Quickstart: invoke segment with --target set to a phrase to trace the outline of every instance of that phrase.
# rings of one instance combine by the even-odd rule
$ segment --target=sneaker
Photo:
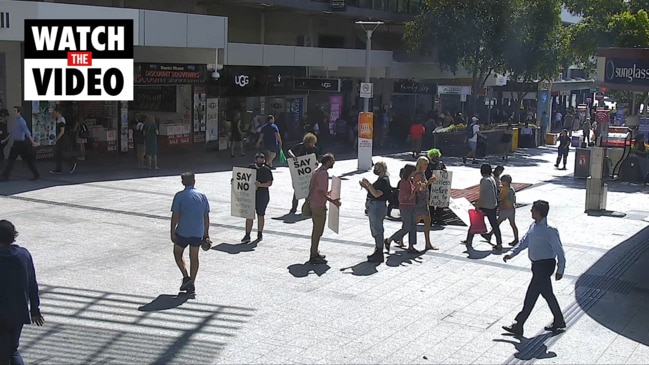
[[[326,255],[324,255],[319,252],[318,251],[318,256],[316,257],[319,257],[323,259],[323,260],[326,259]]]
[[[242,237],[241,243],[250,243],[251,241],[250,234],[248,233],[247,232],[243,238]]]
[[[496,245],[493,249],[495,251],[501,251],[503,250],[503,246],[500,244]]]
[[[49,171],[50,174],[61,174],[61,171],[53,170]]]
[[[523,336],[524,331],[522,326],[515,322],[515,323],[512,324],[508,326],[502,326],[502,329],[517,336]]]
[[[263,240],[263,234],[262,232],[258,232],[257,235],[257,241],[259,241]]]
[[[77,167],[77,163],[75,162],[70,170],[70,173],[74,173]]]
[[[180,287],[180,290],[183,291],[187,290],[188,287],[194,283],[190,277],[184,277],[182,281],[182,283]]]
[[[188,295],[192,295],[196,293],[195,286],[193,283],[187,287],[186,292]]]
[[[318,256],[311,258],[309,261],[309,263],[313,265],[326,264],[327,262],[324,258],[320,256]]]
[[[554,164],[554,167],[557,168],[559,167],[558,164]]]
[[[558,326],[553,324],[550,326],[546,326],[543,328],[547,331],[549,331],[555,333],[561,333],[565,332],[566,328],[565,324],[562,326]]]
[[[380,263],[384,262],[384,256],[382,252],[376,252],[376,253],[368,257],[368,262],[376,263]]]

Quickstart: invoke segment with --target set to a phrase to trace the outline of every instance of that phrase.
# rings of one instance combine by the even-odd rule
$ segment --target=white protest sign
[[[469,215],[468,211],[471,209],[475,209],[474,205],[469,202],[466,198],[462,197],[463,198],[451,199],[450,202],[449,207],[458,218],[464,223],[468,226],[470,226],[470,222]]]
[[[251,219],[255,219],[255,204],[256,188],[255,183],[257,170],[255,169],[234,167],[232,172],[231,195],[231,216]]]
[[[452,175],[452,171],[444,170],[434,170],[433,175],[438,179],[430,185],[430,196],[429,205],[439,207],[448,207],[450,202],[451,196]]]
[[[296,199],[302,199],[307,197],[309,193],[309,187],[312,176],[318,165],[318,163],[315,154],[309,154],[305,156],[300,156],[295,159],[291,158],[288,159],[288,163],[293,187],[295,193]]]
[[[335,233],[339,233],[339,222],[340,212],[337,206],[330,202],[329,207],[328,228],[335,232]],[[339,177],[333,176],[330,194],[330,198],[334,200],[340,199],[341,187],[341,180]]]

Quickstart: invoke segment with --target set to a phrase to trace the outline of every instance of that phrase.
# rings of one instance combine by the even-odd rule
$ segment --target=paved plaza
[[[505,165],[514,182],[533,184],[518,193],[517,223],[522,236],[531,222],[531,202],[540,198],[550,202],[549,224],[558,227],[568,259],[564,279],[553,284],[568,325],[566,333],[554,336],[542,330],[553,318],[541,297],[525,328],[525,338],[507,336],[500,327],[511,323],[521,306],[531,276],[530,263],[525,253],[504,264],[502,258],[510,248],[496,255],[489,244],[477,237],[471,250],[459,243],[466,236],[466,226],[433,227],[432,240],[441,250],[411,255],[397,248],[379,266],[365,262],[374,245],[363,210],[365,195],[357,183],[363,176],[373,181],[372,172],[357,172],[357,161],[341,154],[330,174],[343,177],[340,234],[326,230],[320,246],[329,265],[308,265],[311,221],[288,215],[292,192],[288,167],[275,169],[263,241],[239,245],[244,232],[244,219],[230,217],[230,167],[247,165],[253,157],[231,159],[226,153],[196,152],[188,156],[161,156],[161,171],[136,170],[129,159],[89,167],[91,158],[73,175],[46,176],[38,182],[27,181],[29,174],[20,163],[11,181],[0,184],[1,218],[12,220],[20,233],[18,243],[30,249],[35,261],[46,325],[24,327],[20,351],[30,364],[67,364],[176,363],[180,364],[285,363],[418,363],[422,364],[583,363],[649,363],[649,281],[646,274],[649,263],[649,187],[609,181],[606,213],[584,214],[585,179],[574,179],[571,172],[574,156],[571,152],[568,172],[554,169],[555,147],[518,151]],[[179,173],[191,169],[198,172],[196,187],[210,199],[213,249],[202,253],[195,298],[177,294],[181,276],[173,260],[169,231],[170,206],[173,195],[182,188]],[[453,188],[462,189],[479,183],[479,164],[463,166],[459,158],[443,158],[453,174]],[[373,159],[387,161],[393,186],[404,163],[414,161],[406,152]],[[397,231],[400,222],[385,220],[386,233]],[[511,227],[502,224],[504,243],[512,240]],[[51,167],[47,162],[38,165],[43,173]],[[494,157],[486,160],[494,165],[503,161]],[[419,248],[423,249],[423,233],[419,233]]]

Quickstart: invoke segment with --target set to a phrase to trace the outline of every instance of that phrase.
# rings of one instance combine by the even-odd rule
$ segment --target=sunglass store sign
[[[133,101],[133,19],[105,20],[56,20],[25,20],[24,27],[25,36],[24,53],[24,100],[93,101]]]

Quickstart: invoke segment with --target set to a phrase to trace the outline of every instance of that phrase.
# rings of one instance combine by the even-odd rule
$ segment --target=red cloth
[[[410,128],[410,134],[413,139],[417,139],[420,138],[425,134],[425,130],[424,126],[420,123],[416,124],[413,124]]]

